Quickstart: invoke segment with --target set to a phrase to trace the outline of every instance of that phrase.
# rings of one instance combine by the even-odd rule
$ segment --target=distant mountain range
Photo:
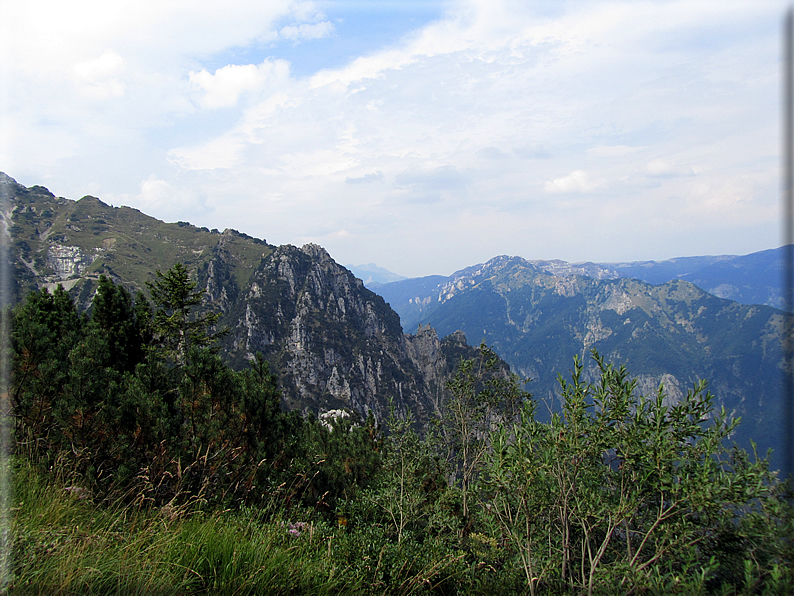
[[[365,286],[371,289],[384,284],[400,281],[407,279],[406,277],[393,273],[384,268],[380,267],[373,263],[359,265],[346,265],[346,268],[350,270],[355,276],[362,280]]]
[[[369,275],[379,297],[319,246],[275,246],[237,231],[201,229],[186,222],[165,223],[128,207],[112,207],[91,196],[75,201],[57,197],[41,186],[26,188],[0,172],[0,189],[8,198],[2,221],[11,238],[10,267],[13,272],[12,301],[20,301],[29,290],[63,284],[82,308],[88,308],[102,273],[133,291],[144,290],[157,269],[164,271],[177,262],[184,262],[207,293],[204,308],[220,311],[231,330],[221,347],[227,361],[240,368],[257,352],[263,353],[279,376],[285,407],[316,412],[345,407],[385,419],[390,400],[424,424],[446,400],[446,384],[460,359],[476,354],[468,342],[490,344],[516,372],[532,379],[528,387],[540,401],[542,413],[559,407],[556,374],[568,375],[574,354],[584,357],[590,380],[596,375],[587,351],[596,347],[609,361],[626,365],[644,393],[652,393],[662,381],[672,404],[699,378],[707,379],[719,405],[744,419],[735,438],[747,448],[753,438],[762,450],[780,445],[781,329],[784,313],[768,305],[746,305],[707,293],[692,281],[744,298],[760,287],[775,301],[773,274],[781,251],[766,251],[743,257],[699,257],[654,263],[572,264],[561,261],[529,261],[516,257],[499,257],[451,275],[409,279],[377,286],[376,277],[388,274],[372,264],[356,268]]]
[[[376,289],[399,314],[405,330],[428,324],[442,334],[461,329],[472,342],[484,341],[494,348],[514,370],[532,380],[526,387],[551,409],[559,408],[556,374],[570,369],[572,355],[578,354],[588,363],[591,380],[597,374],[587,352],[594,347],[610,361],[626,365],[646,394],[651,393],[663,382],[672,402],[680,398],[695,381],[706,378],[719,406],[725,406],[729,413],[744,418],[735,438],[747,447],[753,438],[762,450],[780,447],[782,372],[781,329],[784,313],[768,305],[745,305],[709,294],[689,281],[676,279],[657,285],[632,277],[619,277],[616,272],[639,272],[647,276],[690,275],[690,270],[705,279],[712,267],[750,263],[759,260],[757,254],[746,257],[691,259],[683,263],[619,264],[613,270],[596,263],[571,264],[560,261],[530,261],[517,257],[501,256],[446,277],[432,276],[387,284]],[[759,258],[765,262],[776,259],[780,251],[765,251]],[[735,266],[717,271],[737,271],[747,279],[749,267]]]
[[[742,256],[716,256],[686,257],[661,261],[646,261],[623,263],[606,263],[600,265],[613,270],[621,277],[629,277],[639,279],[654,284],[659,284],[675,279],[685,280],[718,297],[734,300],[743,304],[763,304],[783,309],[784,303],[781,284],[784,261],[784,247],[756,252]]]
[[[526,260],[529,264],[554,275],[562,276],[575,274],[600,279],[631,278],[641,280],[655,285],[678,279],[685,280],[714,295],[744,304],[762,304],[783,309],[784,301],[781,287],[785,246],[740,256],[732,255],[683,257],[660,261],[642,261],[603,263],[571,263],[560,260]],[[448,277],[437,275],[410,279],[399,276],[373,264],[350,269],[364,281],[366,285],[386,298],[400,314],[405,328],[412,328],[414,324],[410,317],[411,308],[406,301],[415,293],[421,294],[424,288],[428,288],[457,277],[462,272],[457,272]],[[395,282],[404,282],[384,288],[382,286]],[[369,271],[378,271],[377,279]]]

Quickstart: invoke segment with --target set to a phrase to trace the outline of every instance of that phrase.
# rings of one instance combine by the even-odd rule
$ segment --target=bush
[[[596,386],[581,382],[582,365],[575,359],[572,383],[560,379],[564,408],[547,425],[534,420],[534,404],[528,404],[520,422],[500,429],[490,455],[487,507],[497,522],[504,540],[513,546],[531,594],[544,591],[631,592],[647,590],[683,594],[743,583],[730,568],[730,560],[749,556],[753,531],[747,526],[750,510],[759,516],[770,499],[776,499],[777,483],[764,460],[751,461],[740,449],[727,447],[727,440],[738,422],[729,420],[724,410],[715,413],[712,395],[705,391],[705,382],[697,383],[681,402],[670,406],[662,386],[651,398],[636,395],[636,382],[630,380],[624,367],[617,369],[593,353],[602,375]],[[728,555],[728,542],[736,552]]]

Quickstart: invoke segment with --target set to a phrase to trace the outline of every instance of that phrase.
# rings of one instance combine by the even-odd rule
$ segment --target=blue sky
[[[342,67],[359,56],[376,52],[384,47],[398,44],[403,37],[444,15],[444,2],[436,0],[410,0],[381,2],[377,1],[319,2],[314,4],[318,14],[322,15],[318,22],[330,24],[322,36],[312,38],[267,40],[240,47],[234,47],[207,57],[202,65],[210,71],[231,64],[254,64],[273,56],[289,61],[292,75],[299,77],[310,76],[321,69]],[[301,26],[289,15],[275,21],[273,28],[278,29],[291,26]]]
[[[232,227],[276,244],[318,242],[341,263],[376,263],[404,276],[445,274],[503,253],[534,259],[622,261],[706,254],[743,254],[779,245],[780,91],[780,29],[787,3],[776,0],[664,0],[315,2],[298,0],[239,1],[229,5],[214,1],[56,2],[13,2],[1,24],[0,169],[26,185],[42,184],[61,197],[78,198],[89,193],[115,205],[127,204],[166,221],[184,220],[214,228]]]

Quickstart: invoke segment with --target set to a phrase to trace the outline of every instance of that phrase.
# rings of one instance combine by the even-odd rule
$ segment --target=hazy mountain
[[[397,314],[348,270],[334,262],[325,250],[315,245],[277,247],[233,230],[218,231],[195,227],[185,222],[165,223],[128,207],[114,208],[91,196],[75,201],[56,197],[43,187],[26,188],[0,173],[0,189],[6,196],[7,209],[2,214],[5,227],[11,234],[10,257],[15,301],[21,299],[32,289],[63,284],[83,309],[89,306],[101,273],[133,291],[145,289],[157,269],[164,271],[180,261],[195,273],[199,286],[207,289],[205,308],[223,312],[221,322],[232,329],[221,348],[232,365],[243,366],[258,350],[271,362],[280,379],[285,406],[317,412],[347,406],[365,415],[371,409],[380,420],[386,417],[390,397],[398,409],[413,411],[416,420],[424,423],[444,398],[445,384],[461,357],[472,357],[476,352],[460,333],[441,339],[428,326],[411,335],[403,334]]]
[[[527,388],[552,408],[558,407],[556,374],[571,369],[571,357],[577,353],[587,360],[590,349],[595,348],[610,361],[625,365],[638,379],[642,390],[650,394],[663,381],[672,401],[680,398],[697,379],[707,379],[719,405],[744,419],[736,438],[749,448],[749,439],[756,440],[761,450],[779,445],[778,423],[781,412],[781,326],[784,313],[766,305],[750,306],[713,296],[687,281],[677,280],[658,285],[631,278],[598,279],[573,272],[563,272],[557,264],[558,275],[547,271],[550,262],[533,263],[520,258],[504,256],[458,272],[448,278],[422,278],[389,284],[378,290],[403,318],[406,329],[429,323],[442,334],[461,329],[473,344],[485,340],[519,373],[533,380]],[[594,365],[589,363],[589,373],[594,375]]]
[[[738,258],[734,255],[723,255],[719,256],[703,256],[683,257],[659,261],[639,261],[607,263],[600,263],[601,266],[614,272],[616,277],[627,277],[639,279],[654,284],[660,284],[695,272],[716,263]]]
[[[632,277],[656,284],[676,279],[684,279],[717,296],[734,300],[743,304],[764,304],[778,308],[783,308],[783,299],[781,281],[784,262],[784,246],[741,256],[711,256],[678,258],[665,261],[647,261],[624,263],[601,263],[603,267],[612,270],[621,277]]]
[[[346,265],[346,268],[350,270],[357,277],[363,281],[365,286],[370,288],[374,285],[380,285],[400,281],[406,279],[406,277],[396,274],[384,268],[380,267],[373,263],[359,265]]]
[[[781,279],[784,262],[784,246],[741,256],[730,255],[685,257],[659,261],[642,261],[607,263],[571,263],[560,260],[527,260],[526,262],[545,272],[558,276],[583,275],[599,279],[634,278],[656,285],[677,279],[683,279],[718,297],[730,299],[745,304],[763,304],[777,308],[783,308]],[[473,268],[467,268],[449,276],[432,276],[402,280],[398,283],[370,286],[385,298],[400,315],[407,330],[415,327],[417,315],[424,307],[421,302],[429,290],[445,281],[451,280]]]

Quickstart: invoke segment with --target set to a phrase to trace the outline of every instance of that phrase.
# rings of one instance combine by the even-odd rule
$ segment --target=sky
[[[208,0],[72,1],[28,0],[5,3],[0,38],[0,169],[26,186],[43,185],[59,196],[75,199],[91,194],[112,205],[128,205],[160,219],[240,231],[275,244],[319,243],[341,264],[375,263],[405,277],[445,274],[504,254],[533,259],[612,262],[713,254],[743,254],[780,246],[781,34],[785,0],[351,0],[347,1],[239,0],[229,4]]]

